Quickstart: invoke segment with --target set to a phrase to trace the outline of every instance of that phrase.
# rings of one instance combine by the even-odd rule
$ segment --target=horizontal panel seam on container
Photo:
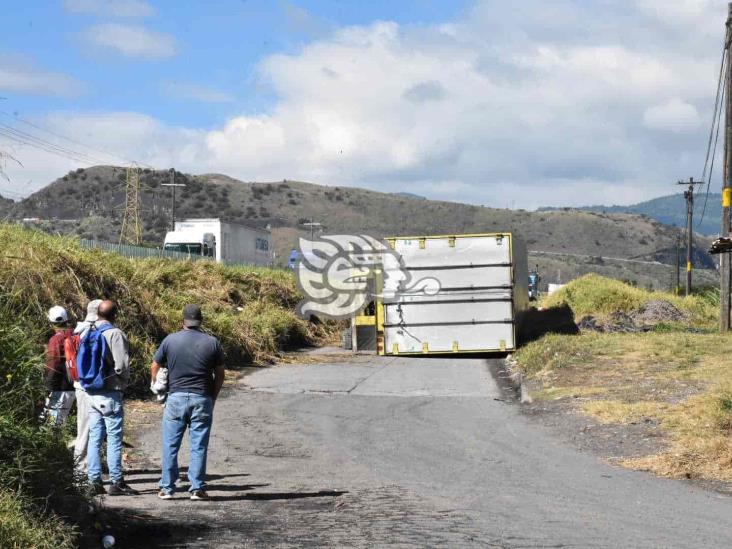
[[[513,286],[507,285],[503,285],[499,286],[473,286],[451,287],[444,287],[440,289],[439,293],[450,291],[475,290],[491,290],[495,289],[504,290],[513,290]],[[421,295],[421,292],[417,293],[406,293],[406,292],[401,295]],[[383,302],[390,303],[395,301],[386,300]]]
[[[433,326],[457,326],[472,325],[495,324],[514,324],[514,319],[505,319],[503,320],[460,321],[450,322],[417,323],[406,323],[390,324],[384,323],[382,327],[386,328],[422,327]]]
[[[470,238],[474,238],[478,237],[482,238],[487,237],[512,237],[512,232],[505,232],[503,233],[482,233],[460,234],[426,235],[428,236],[410,236],[388,237],[384,240],[393,240],[397,241],[401,240],[438,239],[447,239],[452,237],[457,239]]]
[[[393,302],[385,303],[385,305],[390,306],[409,305],[446,304],[469,303],[478,303],[511,302],[513,301],[512,297],[501,297],[503,298],[473,299],[438,300],[411,301],[405,302]]]
[[[404,270],[411,271],[436,270],[452,270],[476,268],[512,267],[512,263],[497,263],[475,264],[457,264],[434,266],[406,266]]]

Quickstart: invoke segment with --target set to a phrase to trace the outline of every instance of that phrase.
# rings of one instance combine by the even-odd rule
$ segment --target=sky
[[[632,203],[675,192],[677,180],[701,176],[714,106],[727,5],[720,0],[370,0],[213,0],[207,3],[157,0],[3,0],[4,31],[0,37],[0,148],[9,180],[0,180],[0,195],[18,199],[46,185],[70,170],[98,163],[174,168],[191,174],[222,173],[246,181],[302,180],[334,186],[357,186],[387,192],[410,192],[437,199],[513,208]],[[711,187],[722,187],[717,173]]]

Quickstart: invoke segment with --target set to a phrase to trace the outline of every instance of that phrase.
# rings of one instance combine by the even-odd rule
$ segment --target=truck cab
[[[189,231],[172,231],[167,233],[164,242],[164,250],[183,253],[191,255],[198,255],[209,258],[216,259],[216,239],[213,233],[204,233]]]

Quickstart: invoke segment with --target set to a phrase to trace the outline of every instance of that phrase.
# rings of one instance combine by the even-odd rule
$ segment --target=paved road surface
[[[176,524],[171,536],[145,540],[145,545],[164,547],[337,546],[341,547],[402,546],[496,547],[519,548],[553,547],[692,548],[732,547],[732,500],[687,484],[613,467],[562,444],[521,414],[517,404],[507,401],[491,376],[487,360],[356,356],[346,363],[278,366],[251,374],[217,404],[209,465],[213,503],[195,503],[184,498],[161,502],[154,497],[157,467],[129,476],[130,481],[147,493],[137,498],[106,498],[109,504],[146,512]],[[156,461],[158,453],[158,430],[141,434],[141,449]]]

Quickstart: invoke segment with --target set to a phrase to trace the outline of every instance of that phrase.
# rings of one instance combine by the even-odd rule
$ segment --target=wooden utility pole
[[[680,247],[681,243],[680,236],[678,234],[675,240],[676,256],[676,277],[675,281],[674,294],[678,295],[680,291]]]
[[[170,183],[164,183],[160,186],[168,186],[172,188],[172,200],[171,223],[171,230],[175,232],[176,206],[176,187],[184,187],[187,185],[180,183],[175,183],[175,169],[171,168],[169,171],[170,179]]]
[[[705,182],[699,181],[694,181],[693,176],[688,182],[679,180],[678,185],[688,185],[688,190],[684,192],[684,197],[686,201],[687,211],[687,234],[686,275],[686,288],[685,295],[691,295],[692,279],[693,257],[693,222],[694,192],[694,185],[701,185]]]
[[[720,233],[720,238],[729,238],[730,232],[730,207],[732,203],[732,100],[729,95],[732,88],[732,64],[730,60],[732,56],[731,34],[732,14],[732,1],[728,5],[728,17],[726,25],[725,51],[727,63],[724,77],[725,101],[725,129],[723,175],[722,210],[722,219]],[[730,253],[721,253],[720,258],[720,331],[725,332],[730,330]]]

